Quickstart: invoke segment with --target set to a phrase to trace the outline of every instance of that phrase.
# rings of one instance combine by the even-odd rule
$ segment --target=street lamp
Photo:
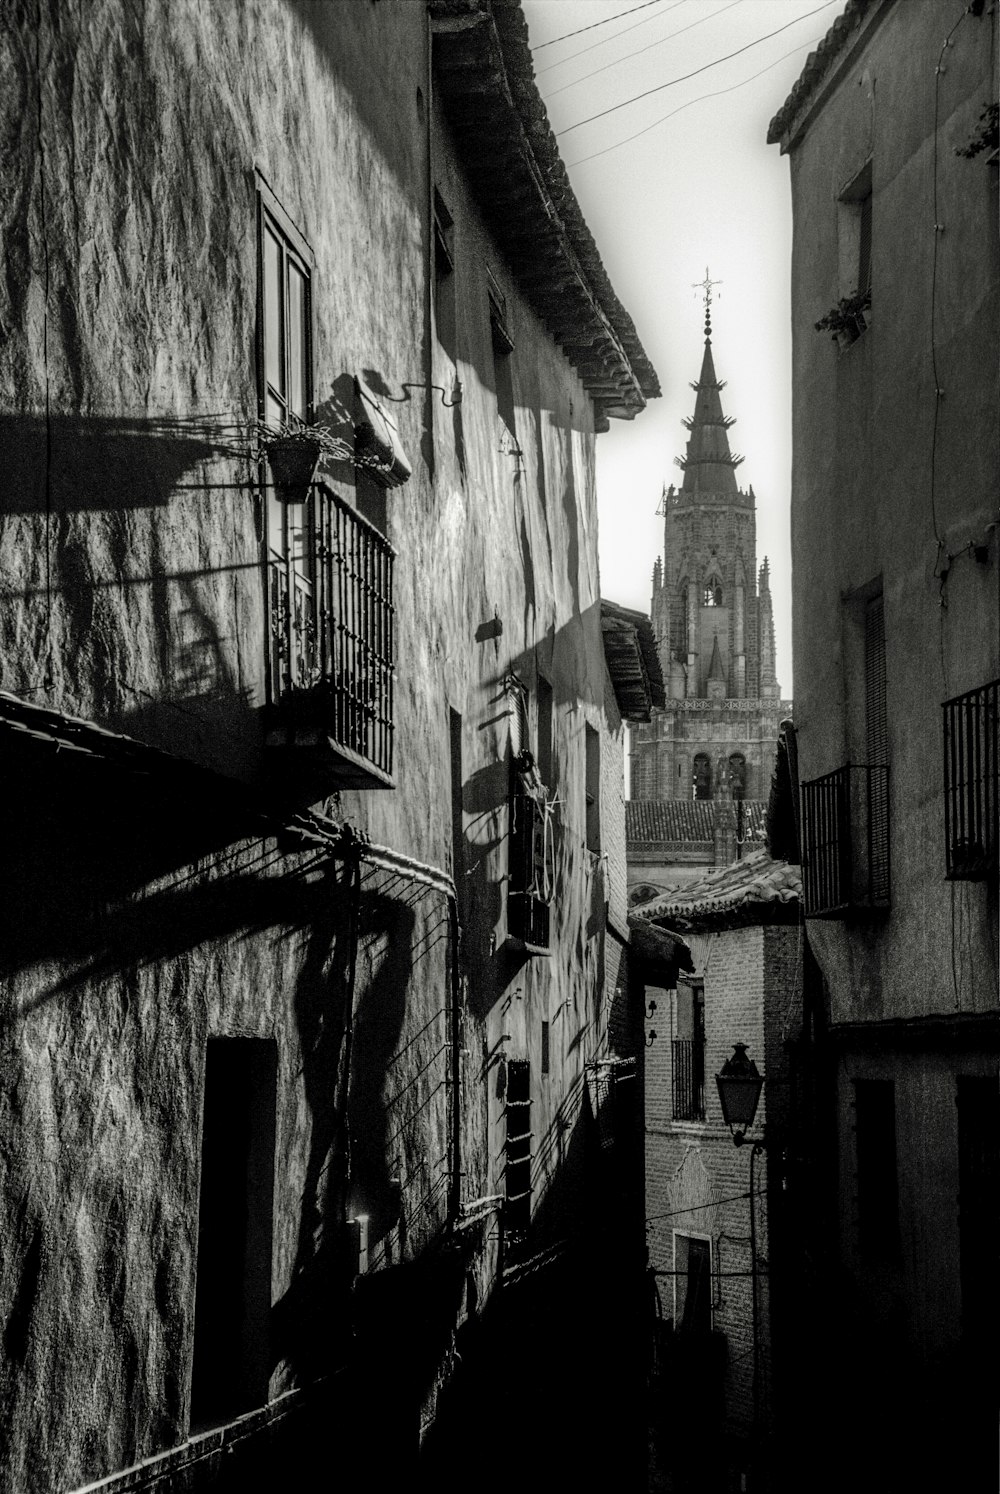
[[[724,1120],[730,1129],[736,1146],[744,1145],[747,1130],[753,1125],[764,1080],[753,1060],[747,1056],[746,1044],[735,1043],[733,1053],[716,1076],[716,1081]],[[753,1422],[755,1439],[760,1429],[758,1262],[756,1231],[755,1185],[755,1160],[766,1148],[765,1140],[753,1140],[751,1148],[749,1188],[753,1351],[752,1364]]]
[[[764,1081],[754,1061],[748,1057],[745,1043],[735,1043],[733,1055],[726,1060],[716,1079],[724,1121],[732,1132],[735,1145],[741,1146],[746,1138],[746,1131],[752,1126]],[[754,1146],[762,1146],[758,1141]]]

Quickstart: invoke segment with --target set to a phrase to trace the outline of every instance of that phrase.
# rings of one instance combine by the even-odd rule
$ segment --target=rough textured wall
[[[396,791],[339,794],[333,777],[324,804],[377,841],[440,867],[453,864],[448,708],[462,715],[462,839],[455,867],[463,916],[462,1200],[502,1192],[505,1059],[531,1059],[537,1238],[560,1239],[578,1220],[584,1161],[584,1063],[606,1051],[604,875],[585,845],[585,725],[604,726],[591,404],[565,357],[527,307],[490,242],[431,103],[423,8],[412,4],[247,4],[235,29],[227,11],[193,4],[137,10],[105,1],[18,7],[1,38],[2,231],[10,270],[0,290],[0,423],[8,438],[0,553],[3,686],[255,782],[262,778],[265,635],[259,496],[244,437],[259,407],[255,368],[257,179],[263,179],[311,249],[316,413],[337,426],[351,376],[359,372],[395,413],[414,477],[386,498],[388,536],[396,548]],[[125,817],[89,842],[84,818],[72,887],[94,888],[94,908],[59,901],[62,824],[39,850],[17,808],[11,841],[39,863],[38,879],[15,889],[26,927],[8,968],[5,1270],[16,1302],[6,1487],[41,1490],[100,1476],[187,1437],[203,1071],[209,1036],[260,1036],[276,1043],[278,1080],[272,1295],[272,1395],[335,1364],[352,1319],[372,1371],[390,1331],[403,1343],[384,1381],[387,1445],[430,1423],[461,1318],[480,1309],[495,1285],[496,1231],[490,1215],[443,1271],[431,1248],[446,1221],[454,1095],[446,911],[443,895],[368,865],[361,883],[354,997],[350,1001],[350,898],[341,867],[228,826],[201,842],[209,802],[146,820],[107,783],[98,804]],[[532,691],[540,670],[554,687],[557,812],[551,958],[528,959],[507,937],[510,670]],[[434,180],[455,218],[459,407],[413,384],[450,386],[454,370],[429,321],[429,187]],[[498,417],[484,263],[503,285],[513,330],[514,432]],[[347,1209],[368,1213],[370,1270],[350,1307],[334,1288]],[[344,1126],[348,1029],[353,1047],[349,1139]],[[541,1022],[550,1022],[551,1072],[541,1076]],[[305,792],[292,777],[277,786],[294,807]],[[330,483],[355,503],[349,471]]]
[[[885,925],[867,936],[836,923],[811,924],[814,947],[831,985],[834,1020],[982,1010],[996,1005],[996,896],[986,883],[945,886],[941,702],[1000,675],[996,627],[998,550],[991,524],[1000,454],[996,421],[1000,279],[994,168],[953,153],[970,137],[990,89],[990,15],[964,17],[948,49],[946,73],[934,74],[942,44],[940,5],[916,2],[891,9],[865,52],[845,73],[791,154],[795,230],[793,254],[794,448],[792,526],[799,766],[803,781],[864,757],[864,686],[858,625],[841,597],[881,576],[885,608],[892,912]],[[838,195],[871,157],[873,165],[872,324],[843,352],[812,324],[838,299]],[[938,541],[956,557],[942,583]],[[987,542],[987,560],[976,562],[966,547],[974,540]],[[936,86],[940,132],[934,134]]]

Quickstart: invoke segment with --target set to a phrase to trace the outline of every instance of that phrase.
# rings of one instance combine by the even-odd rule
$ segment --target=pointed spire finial
[[[706,341],[710,340],[711,334],[711,314],[710,310],[712,299],[712,287],[723,283],[722,281],[711,281],[708,267],[706,267],[706,274],[703,282],[693,283],[692,287],[696,290],[703,290],[704,294],[705,316],[705,333]]]

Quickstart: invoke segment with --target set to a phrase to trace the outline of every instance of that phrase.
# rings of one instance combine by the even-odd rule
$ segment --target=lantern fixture
[[[754,1061],[748,1057],[745,1043],[735,1043],[733,1055],[726,1060],[716,1078],[723,1118],[733,1134],[734,1144],[739,1146],[744,1143],[747,1131],[753,1123],[764,1081]]]

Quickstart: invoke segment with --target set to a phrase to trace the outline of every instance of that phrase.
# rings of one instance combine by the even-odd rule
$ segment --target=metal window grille
[[[307,569],[290,554],[271,552],[269,559],[270,686],[272,703],[295,724],[316,724],[337,745],[391,775],[393,754],[394,607],[392,598],[394,549],[380,532],[321,482],[311,489],[308,520],[312,563]]]
[[[508,1243],[515,1245],[522,1242],[527,1233],[531,1216],[531,1112],[530,1063],[526,1060],[512,1060],[507,1063],[505,1107],[506,1130],[504,1151],[505,1173],[504,1229]]]
[[[946,874],[949,879],[980,879],[998,867],[998,819],[1000,815],[1000,755],[998,739],[998,706],[1000,702],[1000,681],[995,681],[944,703],[944,751]]]
[[[518,786],[512,794],[509,845],[508,932],[532,948],[544,950],[549,948],[550,928],[549,907],[545,899],[545,843],[544,812],[540,803]]]
[[[842,917],[851,912],[880,911],[890,907],[890,887],[888,768],[881,765],[847,765],[825,776],[802,785],[803,880],[806,916]]]
[[[704,1044],[701,1040],[675,1039],[672,1043],[672,1084],[673,1118],[684,1120],[703,1120],[705,1115],[704,1086]]]

